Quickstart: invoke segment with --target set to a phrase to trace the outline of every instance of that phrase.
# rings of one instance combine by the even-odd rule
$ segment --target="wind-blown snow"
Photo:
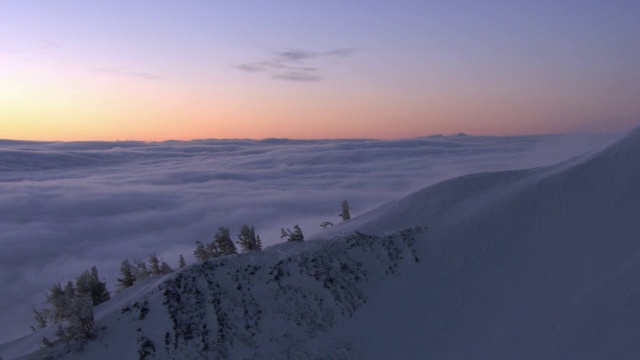
[[[253,224],[267,245],[279,242],[278,228],[299,224],[307,235],[315,233],[322,221],[338,222],[339,203],[347,198],[355,215],[443,179],[474,172],[502,170],[547,165],[602,146],[613,140],[612,136],[575,135],[571,136],[515,137],[494,138],[465,136],[425,138],[395,141],[351,140],[319,141],[263,140],[213,140],[153,143],[127,142],[103,142],[55,143],[0,141],[0,246],[0,285],[4,290],[0,302],[0,343],[25,334],[31,321],[28,306],[41,304],[44,292],[54,283],[72,278],[96,264],[112,289],[119,262],[126,258],[144,258],[154,251],[174,266],[180,253],[190,260],[195,240],[208,240],[218,226],[229,226],[234,233],[244,223]],[[441,190],[436,191],[443,196],[460,196],[464,193],[450,194]],[[446,207],[451,199],[441,198],[441,206]],[[489,180],[489,187],[494,188],[493,180]]]

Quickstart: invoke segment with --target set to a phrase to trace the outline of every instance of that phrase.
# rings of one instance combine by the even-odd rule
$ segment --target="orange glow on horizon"
[[[424,89],[420,92],[401,88],[382,91],[355,86],[340,88],[305,88],[305,92],[289,84],[265,83],[255,87],[199,85],[195,88],[169,82],[142,81],[87,72],[83,73],[46,68],[25,68],[10,74],[0,73],[0,138],[20,140],[65,141],[104,141],[127,140],[153,141],[213,138],[285,138],[308,139],[353,138],[393,139],[463,132],[476,135],[522,135],[566,132],[581,128],[587,118],[586,130],[612,131],[629,128],[634,122],[620,120],[613,125],[605,112],[587,100],[565,99],[564,103],[543,99],[532,102],[526,93],[508,98],[499,93],[459,93]],[[599,119],[607,119],[605,127]]]

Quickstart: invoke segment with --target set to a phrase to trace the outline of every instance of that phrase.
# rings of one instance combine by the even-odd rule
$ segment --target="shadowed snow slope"
[[[617,143],[601,151],[553,166],[519,171],[474,174],[442,182],[325,231],[319,236],[334,240],[277,245],[260,253],[221,259],[186,269],[138,297],[120,296],[98,316],[98,326],[106,326],[99,340],[89,344],[83,353],[69,358],[133,358],[146,353],[149,359],[205,358],[272,359],[565,359],[640,358],[640,221],[640,129],[636,129]],[[24,339],[0,347],[3,357],[15,350]],[[417,226],[429,228],[423,232],[397,230]]]
[[[415,223],[428,226],[428,241],[418,247],[422,259],[419,270],[394,283],[359,314],[364,321],[354,321],[342,328],[345,333],[358,333],[359,345],[355,348],[366,358],[481,358],[485,359],[544,358],[575,359],[640,358],[640,255],[640,186],[640,129],[636,129],[619,142],[596,154],[572,160],[556,166],[531,170],[470,175],[437,184],[358,218],[332,232],[347,232],[355,228],[365,232],[381,232]]]

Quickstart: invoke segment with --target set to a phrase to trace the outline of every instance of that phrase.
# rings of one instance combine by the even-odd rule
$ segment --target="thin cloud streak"
[[[347,58],[355,54],[357,49],[353,48],[340,48],[322,52],[318,52],[298,49],[276,52],[272,58],[266,61],[233,65],[234,68],[249,73],[265,73],[270,74],[273,79],[297,82],[317,82],[321,81],[325,78],[317,73],[321,70],[316,66],[307,66],[308,62],[315,60],[319,60],[335,58]]]
[[[276,55],[275,61],[300,61],[308,59],[312,59],[317,58],[321,56],[320,54],[312,51],[298,50],[292,50],[288,51],[277,52]]]
[[[354,48],[338,48],[340,49],[336,49],[328,51],[324,53],[326,56],[335,57],[345,58],[349,57],[353,55],[357,52],[358,49]]]
[[[51,49],[60,48],[63,46],[59,43],[48,39],[45,39],[40,41],[39,48],[42,49],[46,50]]]
[[[96,68],[93,68],[94,71],[99,73],[118,76],[144,80],[151,81],[155,81],[160,80],[163,78],[156,74],[145,72],[133,71],[116,67],[100,67]]]
[[[315,75],[305,72],[299,72],[289,71],[291,72],[281,73],[273,75],[273,78],[276,79],[288,81],[307,82],[318,82],[324,79],[320,76]]]

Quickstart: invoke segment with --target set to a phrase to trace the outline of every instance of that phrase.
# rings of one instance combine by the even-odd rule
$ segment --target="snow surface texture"
[[[396,274],[407,262],[416,263],[420,261],[413,249],[417,237],[425,229],[413,228],[382,238],[361,234],[354,234],[338,241],[317,241],[310,243],[291,243],[274,246],[264,251],[220,258],[186,268],[152,287],[147,286],[144,293],[137,292],[135,297],[123,293],[97,309],[98,339],[88,343],[81,353],[65,353],[65,347],[40,351],[26,357],[44,358],[63,355],[67,359],[286,359],[305,359],[309,358],[348,359],[351,345],[347,339],[335,339],[332,346],[316,349],[308,347],[310,340],[328,331],[343,319],[353,317],[357,310],[367,303],[369,294],[382,279]],[[31,346],[50,330],[17,341],[5,349],[4,356],[15,358],[33,350]]]
[[[90,344],[81,358],[98,358],[102,352],[155,354],[158,359],[180,356],[197,358],[197,351],[205,351],[203,340],[220,346],[207,349],[220,358],[265,357],[272,358],[427,359],[640,359],[640,226],[637,220],[640,208],[640,128],[606,149],[549,167],[469,175],[444,181],[327,230],[323,235],[334,240],[274,246],[262,253],[221,259],[170,276],[160,287],[128,300],[130,311],[102,317],[98,326],[106,326],[102,340]],[[396,249],[384,257],[385,239],[359,235],[343,235],[355,232],[382,235],[410,225],[428,226],[428,230],[405,241],[402,235],[391,235],[385,240]],[[2,357],[29,342],[34,344],[34,336],[0,347]],[[398,263],[394,277],[383,272]],[[222,328],[237,336],[228,338],[218,331]],[[346,272],[341,271],[343,263],[351,264]],[[324,287],[330,277],[337,283]],[[373,281],[355,280],[357,275]]]
[[[392,284],[359,313],[360,319],[344,326],[335,333],[356,334],[360,342],[353,350],[368,359],[400,358],[459,359],[640,359],[640,242],[640,129],[636,129],[623,139],[605,150],[551,167],[528,170],[469,175],[438,184],[383,207],[331,231],[346,232],[356,229],[366,232],[386,232],[410,223],[429,226],[429,241],[417,247],[421,256],[420,269]]]
[[[63,283],[95,264],[113,290],[120,262],[125,259],[144,259],[153,251],[175,268],[180,253],[191,263],[196,240],[209,242],[218,226],[229,226],[234,236],[244,222],[254,226],[266,245],[280,242],[279,229],[299,224],[307,237],[320,229],[319,224],[324,221],[339,222],[340,203],[347,198],[354,216],[446,178],[474,172],[512,169],[551,164],[610,143],[615,136],[589,135],[510,137],[439,136],[395,141],[356,140],[300,141],[273,139],[261,141],[239,140],[211,140],[152,143],[128,142],[96,142],[56,143],[0,141],[0,282],[3,292],[0,303],[0,343],[27,334],[32,323],[28,305],[42,306],[45,291],[58,281]]]

